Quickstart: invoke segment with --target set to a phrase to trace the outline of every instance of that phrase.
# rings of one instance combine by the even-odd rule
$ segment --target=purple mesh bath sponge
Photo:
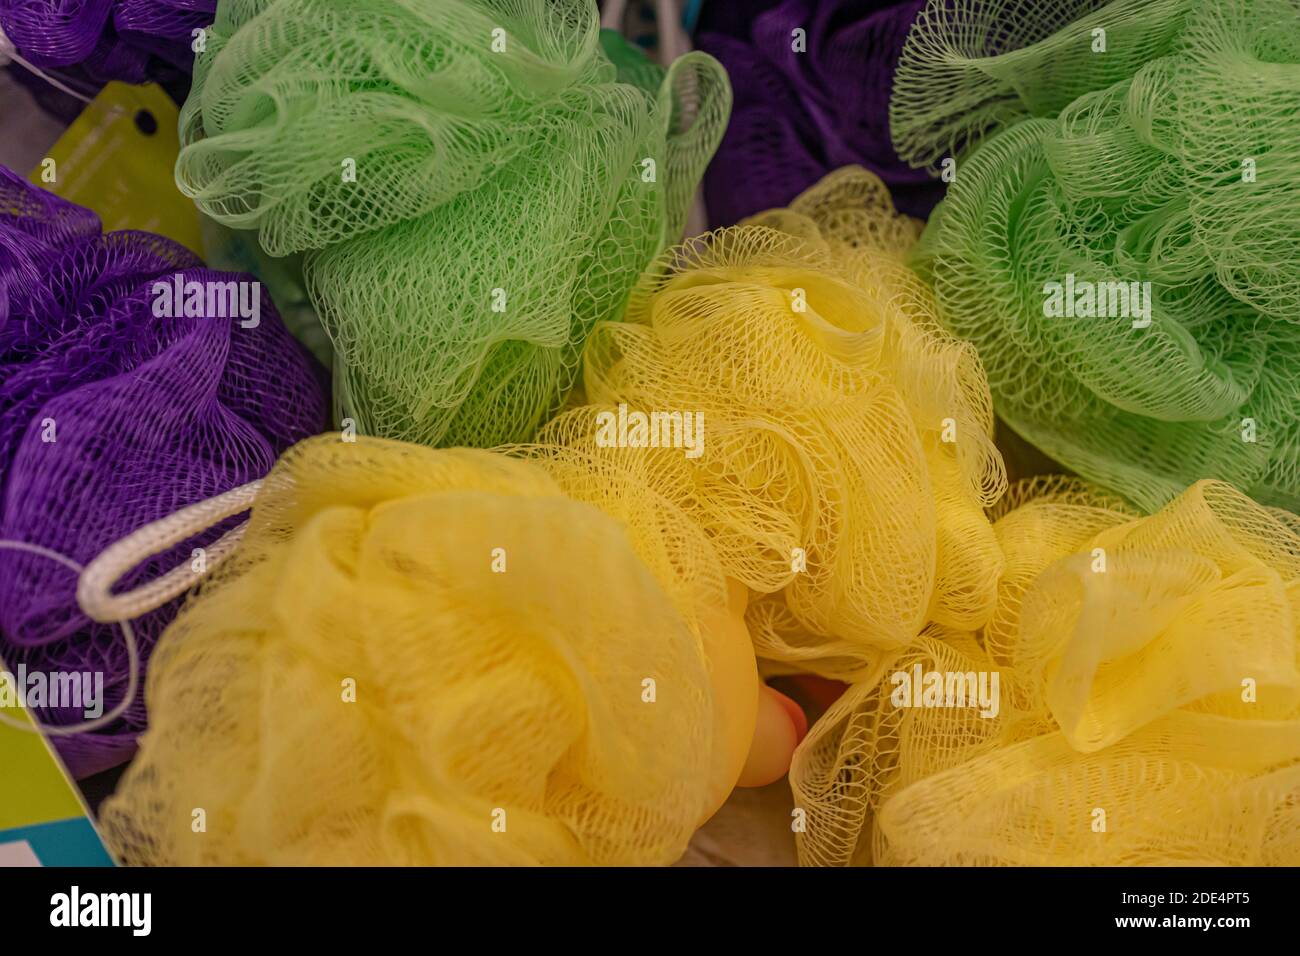
[[[718,151],[704,178],[706,204],[713,226],[729,225],[760,211],[783,206],[835,168],[857,164],[869,168],[889,186],[899,211],[926,217],[942,194],[942,186],[923,170],[915,170],[898,158],[891,141],[887,114],[895,68],[910,26],[925,0],[783,0],[754,16],[751,7],[740,17],[725,4],[705,4],[696,44],[725,65],[736,97],[730,123]]]
[[[90,79],[99,81],[120,80],[131,83],[144,82],[150,75],[150,56],[155,56],[176,67],[191,70],[193,31],[212,24],[217,0],[0,0],[0,29],[23,58],[41,70],[80,67]]]
[[[324,429],[328,412],[322,371],[284,327],[271,301],[251,276],[207,270],[191,252],[162,236],[134,231],[103,233],[95,213],[40,190],[0,166],[0,540],[46,549],[83,566],[114,541],[147,522],[260,477],[287,446]],[[11,674],[89,675],[88,689],[102,678],[102,695],[93,708],[109,711],[122,702],[131,676],[122,631],[90,622],[76,606],[76,575],[54,559],[8,547],[0,551],[0,659]],[[54,739],[74,774],[85,776],[129,759],[146,718],[141,694],[117,721],[88,733]],[[131,586],[203,557],[202,549],[229,528],[229,524],[150,559],[124,582]],[[27,700],[45,724],[81,724],[93,709],[51,697]],[[132,622],[143,659],[177,608],[175,601]]]

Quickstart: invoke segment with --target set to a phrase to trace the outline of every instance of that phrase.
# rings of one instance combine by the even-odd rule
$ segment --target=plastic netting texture
[[[928,620],[975,628],[991,612],[1001,560],[984,508],[998,499],[1006,484],[1002,460],[991,440],[992,410],[986,381],[974,350],[939,328],[927,287],[903,263],[921,224],[895,212],[885,185],[865,169],[849,167],[828,176],[790,204],[671,249],[652,265],[633,292],[623,322],[599,324],[586,347],[584,389],[590,404],[564,413],[541,429],[539,441],[633,468],[643,482],[680,507],[709,535],[729,576],[751,592],[746,618],[759,656],[788,668],[848,678],[870,666],[882,651],[912,642]]]
[[[797,752],[790,776],[796,805],[807,809],[807,832],[798,837],[801,860],[807,864],[1103,866],[1210,865],[1297,865],[1300,853],[1300,523],[1292,513],[1261,506],[1224,482],[1200,481],[1154,515],[1142,518],[1120,499],[1074,479],[1054,477],[1014,485],[994,526],[1006,561],[993,616],[979,632],[934,627],[834,703]]]
[[[907,40],[891,105],[893,133],[901,155],[921,166],[956,154],[956,176],[917,250],[916,264],[932,283],[945,326],[975,344],[988,372],[998,414],[1020,434],[1066,466],[1152,511],[1204,476],[1227,481],[1265,504],[1300,508],[1300,98],[1300,8],[1288,0],[1117,0],[1113,2],[945,2],[927,7]]]
[[[605,482],[589,502],[576,499],[538,462],[475,449],[441,449],[366,437],[348,443],[335,434],[310,439],[285,454],[262,486],[242,545],[182,611],[155,655],[147,689],[152,721],[139,755],[101,816],[106,837],[125,862],[151,864],[667,864],[681,856],[692,833],[721,798],[712,792],[716,752],[710,627],[744,638],[742,622],[709,618],[726,611],[726,589],[716,556],[700,530],[643,486]],[[191,832],[191,809],[205,808],[207,833]]]
[[[888,106],[898,59],[911,24],[925,0],[768,0],[743,4],[705,4],[701,17],[696,46],[716,57],[728,71],[735,97],[732,116],[716,156],[705,173],[705,200],[712,224],[725,227],[762,210],[785,205],[832,170],[847,165],[861,165],[879,175],[889,187],[901,212],[925,217],[942,195],[942,185],[927,171],[912,168],[895,154],[888,124]]]
[[[177,184],[206,213],[229,227],[254,229],[272,256],[304,251],[305,285],[333,344],[336,412],[363,433],[430,444],[484,447],[526,439],[562,405],[576,378],[583,343],[595,322],[617,318],[630,287],[653,256],[680,238],[688,206],[729,115],[730,91],[722,67],[704,53],[687,54],[666,71],[646,61],[617,68],[602,50],[596,6],[591,0],[452,0],[436,4],[407,0],[364,0],[342,6],[317,0],[223,0],[182,115]]]
[[[327,403],[321,370],[281,324],[271,300],[254,288],[250,276],[208,271],[190,251],[159,235],[126,231],[103,234],[95,213],[47,193],[0,166],[0,539],[46,548],[83,565],[138,526],[262,476],[285,448],[325,427]],[[46,557],[0,550],[0,658],[11,671],[22,664],[32,673],[103,673],[104,712],[121,703],[129,678],[123,634],[86,619],[75,602],[76,574]],[[146,718],[139,696],[120,720],[97,731],[54,739],[73,771],[81,776],[127,760]],[[191,560],[192,550],[215,539],[215,532],[150,559],[124,580],[127,587]],[[191,291],[199,284],[222,295],[198,295],[176,314],[159,316],[158,284],[172,289],[178,281]],[[176,610],[174,603],[133,622],[145,657]],[[258,293],[256,320],[232,313],[228,289],[242,286],[245,305]],[[37,713],[45,722],[82,723],[83,712],[61,706]]]
[[[212,22],[217,0],[0,0],[0,28],[23,57],[39,69],[80,68],[90,78],[101,82],[115,80],[140,84],[150,77],[150,56],[157,56],[176,67],[188,70],[193,59],[193,31],[207,27]]]

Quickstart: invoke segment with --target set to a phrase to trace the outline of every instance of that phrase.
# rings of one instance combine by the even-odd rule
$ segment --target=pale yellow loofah
[[[150,726],[138,757],[102,815],[103,833],[124,862],[136,864],[667,864],[679,858],[693,832],[732,789],[753,733],[757,678],[747,635],[710,544],[675,508],[628,484],[604,486],[600,508],[570,498],[538,464],[480,450],[437,450],[378,439],[344,442],[336,435],[310,439],[285,454],[261,488],[243,544],[185,608],[160,644],[147,680]],[[205,833],[192,829],[196,807],[204,812]]]
[[[902,260],[919,233],[919,223],[896,213],[879,179],[855,166],[833,173],[785,208],[701,237],[662,256],[632,293],[624,322],[598,325],[584,357],[588,406],[572,410],[542,430],[538,441],[629,467],[705,529],[729,575],[755,593],[746,618],[761,658],[838,678],[862,673],[882,652],[911,643],[929,620],[967,629],[982,625],[992,611],[1001,558],[985,510],[1006,487],[1002,461],[991,441],[992,411],[986,382],[974,351],[937,327],[931,295]],[[615,415],[659,415],[698,425],[687,443],[684,431],[649,429],[659,447],[608,448],[600,423]],[[632,428],[616,436],[638,442]]]
[[[830,709],[798,751],[790,774],[797,803],[809,816],[799,849],[804,863],[1084,865],[1297,865],[1300,861],[1300,528],[1294,515],[1258,505],[1223,482],[1199,482],[1154,516],[1139,517],[1118,501],[1070,479],[1048,479],[1015,487],[995,528],[1007,562],[992,619],[978,634],[931,629],[919,644],[882,663]],[[982,718],[978,707],[900,706],[899,678],[919,665],[921,674],[999,674],[999,713]]]

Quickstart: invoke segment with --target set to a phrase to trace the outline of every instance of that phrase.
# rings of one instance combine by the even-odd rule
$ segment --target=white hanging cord
[[[12,42],[4,33],[0,26],[0,67],[12,60],[51,85],[83,102],[89,104],[93,99],[71,88],[59,80],[47,74],[26,60],[20,55]]]
[[[203,572],[197,572],[185,563],[132,591],[114,596],[111,589],[121,577],[152,556],[190,538],[226,518],[250,509],[263,482],[259,479],[183,509],[140,528],[112,545],[85,567],[50,549],[24,542],[0,539],[0,548],[33,554],[56,562],[79,576],[76,597],[82,611],[94,621],[118,624],[123,634],[128,656],[128,686],[122,701],[107,713],[74,725],[47,725],[38,723],[34,714],[31,721],[15,719],[0,711],[0,725],[50,736],[70,736],[90,732],[113,723],[128,710],[140,690],[141,672],[138,641],[129,621],[163,605],[194,585],[198,576],[214,569],[234,550],[248,526],[245,521],[207,548]]]
[[[128,621],[122,620],[119,624],[126,645],[128,660],[128,687],[122,701],[110,711],[96,718],[73,725],[43,725],[38,723],[35,714],[31,715],[31,721],[19,720],[0,711],[0,724],[31,733],[43,733],[50,736],[70,736],[90,732],[109,725],[127,711],[137,695],[140,681],[139,651],[137,639]],[[78,574],[83,572],[82,565],[52,550],[23,542],[0,539],[0,550],[13,550],[31,554],[49,559]]]
[[[192,537],[224,519],[248,510],[252,505],[262,484],[259,479],[217,496],[186,507],[166,517],[143,526],[116,542],[96,557],[81,573],[77,591],[77,600],[83,612],[92,619],[104,623],[119,622],[138,617],[161,606],[191,588],[200,576],[213,570],[234,550],[246,531],[247,522],[243,522],[205,549],[204,570],[196,571],[186,562],[131,591],[113,595],[112,587],[126,574],[152,555],[158,554]]]

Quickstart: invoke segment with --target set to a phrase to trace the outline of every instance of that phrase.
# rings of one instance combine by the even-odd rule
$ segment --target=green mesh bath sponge
[[[997,411],[1015,430],[1072,469],[1152,511],[1199,477],[1225,479],[1264,503],[1300,508],[1300,7],[1289,0],[1133,0],[932,3],[909,36],[890,113],[899,153],[917,165],[936,165],[948,154],[958,160],[950,190],[919,244],[915,262],[933,283],[945,325],[976,344],[989,375]]]
[[[337,412],[363,432],[426,443],[486,446],[527,438],[563,402],[575,379],[582,343],[596,321],[616,318],[628,291],[649,259],[680,237],[691,196],[724,129],[731,92],[720,65],[702,53],[683,56],[666,71],[625,51],[617,68],[602,50],[596,7],[592,0],[359,0],[345,5],[319,0],[222,0],[182,115],[177,182],[205,213],[228,226],[256,230],[264,250],[276,256],[302,252],[306,287],[334,346]]]

